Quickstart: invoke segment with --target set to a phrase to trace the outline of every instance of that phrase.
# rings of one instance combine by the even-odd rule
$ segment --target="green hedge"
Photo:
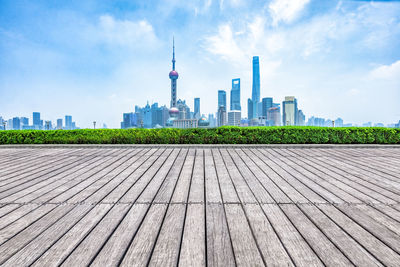
[[[5,131],[0,131],[0,144],[400,144],[400,129],[371,127],[365,128],[358,127],[346,128],[310,127],[219,127],[221,128],[199,129],[176,129],[172,128],[158,129],[105,129],[59,130],[43,131],[39,130]]]

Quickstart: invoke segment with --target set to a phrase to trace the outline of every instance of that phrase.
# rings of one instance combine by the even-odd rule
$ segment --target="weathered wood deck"
[[[38,266],[80,266],[84,265],[105,266],[115,265],[132,266],[262,266],[266,265],[287,266],[383,266],[400,266],[400,148],[239,148],[170,147],[157,147],[101,148],[0,148],[0,265],[9,266],[33,265]]]

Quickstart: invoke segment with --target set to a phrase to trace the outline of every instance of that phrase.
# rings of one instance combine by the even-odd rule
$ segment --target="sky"
[[[176,68],[179,73],[178,86],[178,98],[185,99],[192,109],[195,96],[201,98],[201,114],[215,113],[217,109],[217,90],[227,90],[228,104],[232,78],[241,78],[241,94],[242,116],[247,116],[247,99],[251,97],[252,77],[252,56],[260,56],[261,97],[273,97],[275,103],[281,103],[285,96],[295,96],[307,118],[313,116],[334,119],[341,117],[347,123],[381,122],[385,124],[398,122],[400,118],[400,1],[300,0],[226,0],[160,1],[84,0],[56,1],[0,0],[0,115],[7,119],[16,116],[28,116],[32,124],[32,111],[40,111],[44,119],[54,121],[70,114],[81,128],[92,127],[94,121],[112,128],[119,128],[123,112],[133,112],[135,105],[144,106],[147,102],[170,106],[170,81],[167,75],[171,69],[172,39],[175,35]]]

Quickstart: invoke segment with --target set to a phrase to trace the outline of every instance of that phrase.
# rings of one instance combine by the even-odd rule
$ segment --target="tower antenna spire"
[[[174,35],[173,38],[173,60],[172,58],[173,68],[171,69],[175,70],[175,52],[174,39]]]

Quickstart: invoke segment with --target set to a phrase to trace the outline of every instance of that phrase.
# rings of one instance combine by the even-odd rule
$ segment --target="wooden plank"
[[[206,201],[208,203],[215,203],[220,204],[222,203],[222,199],[216,172],[213,157],[212,159],[211,149],[204,149],[205,179]]]
[[[244,209],[250,225],[253,230],[254,236],[257,241],[259,249],[262,254],[264,259],[267,266],[295,266],[285,248],[277,235],[275,230],[272,226],[263,212],[260,206],[257,204],[255,205],[244,205]]]
[[[228,171],[229,177],[231,180],[235,190],[242,204],[243,203],[251,203],[255,204],[256,200],[253,193],[237,168],[231,158],[226,149],[220,149],[220,151],[221,157],[225,164],[225,166]]]
[[[152,254],[149,262],[149,266],[176,266],[178,261],[179,253],[180,246],[185,214],[185,208],[186,204],[170,204],[163,223]]]
[[[228,226],[232,242],[236,264],[239,266],[265,266],[265,264],[252,233],[247,221],[243,210],[240,204],[224,204],[225,208]]]
[[[204,152],[202,149],[198,149],[196,154],[191,183],[189,194],[188,202],[191,203],[203,203],[205,202],[204,197],[204,164]]]
[[[341,251],[354,265],[359,266],[382,266],[380,262],[373,256],[363,247],[358,243],[349,235],[344,231],[333,221],[323,213],[314,205],[299,205],[300,208],[308,217]]]
[[[179,260],[178,265],[181,266],[205,266],[206,262],[206,250],[205,246],[206,242],[205,225],[204,203],[202,204],[186,204],[188,205],[181,247]]]
[[[161,226],[162,221],[167,208],[167,204],[152,204],[150,209],[143,222],[133,239],[120,264],[122,266],[143,266],[147,265],[150,259],[152,251],[153,246],[156,241],[157,235],[159,230]]]
[[[12,204],[1,204],[0,211],[0,218],[1,218],[14,210],[21,206],[20,204],[16,204],[10,203]]]
[[[174,203],[186,203],[188,198],[191,181],[193,172],[196,149],[189,149],[189,151],[183,166],[183,168],[175,188],[172,198],[171,202]]]
[[[235,260],[229,231],[225,215],[224,206],[220,203],[216,204],[207,204],[206,213],[207,253],[207,266],[235,266]]]
[[[314,252],[296,229],[288,219],[282,211],[278,205],[272,204],[261,204],[262,207],[268,219],[271,223],[275,230],[279,238],[287,250],[296,266],[323,266],[323,264],[319,258]],[[281,205],[286,205],[284,204],[278,204]]]
[[[301,211],[296,205],[281,205],[281,208],[288,217],[292,223],[315,252],[323,262],[326,266],[348,266],[352,264],[334,244],[310,221]]]
[[[365,248],[370,253],[376,257],[381,263],[387,266],[399,266],[400,262],[400,256],[394,251],[364,229],[333,206],[329,205],[319,205],[318,208],[339,226],[349,235]]]
[[[214,165],[216,170],[217,176],[218,181],[222,197],[223,203],[239,203],[239,199],[237,195],[234,187],[227,171],[223,160],[222,159],[220,154],[217,149],[212,149],[212,154],[214,161]]]
[[[261,160],[253,156],[251,159],[242,149],[237,151],[238,154],[247,167],[262,185],[263,187],[273,199],[277,203],[287,203],[292,202],[281,189],[274,183],[263,169],[259,165],[263,166],[265,170],[269,171],[268,170],[264,163]]]
[[[68,256],[61,264],[63,266],[86,266],[90,263],[91,259],[95,257],[96,253],[100,248],[101,244],[102,244],[106,241],[105,239],[109,234],[112,229],[118,224],[121,219],[123,215],[128,209],[130,205],[124,205],[120,204],[118,205],[114,205],[113,209],[109,212],[106,216],[90,233]]]
[[[181,150],[179,155],[175,162],[171,168],[167,176],[162,183],[158,188],[159,188],[156,197],[155,195],[154,203],[162,203],[167,204],[169,203],[177,182],[180,176],[184,162],[185,162],[188,151],[187,149],[182,149],[184,150]]]
[[[251,191],[254,195],[258,202],[263,203],[275,203],[274,199],[272,198],[268,192],[259,181],[255,175],[249,169],[245,164],[243,161],[236,152],[231,149],[228,150],[228,151],[232,160],[243,179],[245,180]]]
[[[106,241],[105,245],[100,244],[98,249],[93,254],[95,258],[91,261],[93,266],[117,266],[130,244],[131,240],[137,231],[146,213],[149,208],[149,204],[133,204],[128,212],[116,229],[112,234]],[[93,237],[95,241],[95,236],[93,236]],[[41,266],[40,264],[37,266]]]
[[[46,251],[41,254],[37,254],[36,259],[32,263],[33,266],[55,266],[61,263],[73,250],[92,230],[110,209],[113,206],[109,204],[100,204],[102,205],[97,205],[88,213],[75,225],[70,229],[59,239],[52,243],[46,242],[48,247]],[[49,238],[48,234],[46,238]]]

